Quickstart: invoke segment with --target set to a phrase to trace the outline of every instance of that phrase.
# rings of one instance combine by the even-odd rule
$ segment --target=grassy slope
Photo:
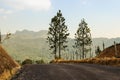
[[[0,80],[4,80],[8,79],[11,75],[15,73],[15,71],[19,68],[19,64],[16,63],[7,53],[2,47],[0,44]]]

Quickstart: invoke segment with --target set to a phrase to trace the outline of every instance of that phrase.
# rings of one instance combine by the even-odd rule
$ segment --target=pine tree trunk
[[[61,59],[61,47],[60,36],[60,32],[59,34],[59,59]]]
[[[57,58],[56,54],[57,50],[56,43],[55,41],[55,54],[54,52],[55,56],[54,55],[55,59]]]
[[[83,36],[82,34],[83,40],[83,55],[82,56],[84,60],[84,54],[85,56],[84,51],[84,44],[85,46],[84,41],[84,35],[85,33],[83,28]]]
[[[55,59],[57,59],[57,54],[56,56],[57,50],[57,45],[56,36],[56,32],[55,33],[55,43],[54,41],[55,47]],[[56,31],[56,27],[55,30]]]
[[[60,48],[61,45],[59,43],[59,59],[61,59],[61,46]]]
[[[84,42],[83,40],[82,52],[82,57],[84,60]]]
[[[92,58],[91,46],[90,47],[90,58]]]
[[[73,54],[73,61],[74,59],[74,52]]]
[[[76,54],[76,60],[78,60],[78,54]]]

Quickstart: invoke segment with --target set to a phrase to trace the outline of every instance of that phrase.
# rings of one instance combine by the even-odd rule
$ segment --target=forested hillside
[[[51,54],[49,53],[51,53],[49,49],[49,46],[46,39],[47,37],[47,32],[46,30],[42,30],[38,32],[31,31],[25,30],[21,31],[16,31],[16,33],[12,34],[10,39],[4,41],[2,44],[6,50],[11,56],[17,60],[21,60],[28,59],[36,60],[45,59],[43,60],[48,61],[52,59],[53,59],[54,56]],[[96,52],[95,51],[95,46],[100,46],[101,50],[103,49],[102,46],[104,41],[105,47],[107,47],[114,44],[113,42],[116,41],[116,43],[119,43],[120,42],[120,38],[115,38],[111,39],[105,38],[94,38],[93,41],[92,53]],[[74,50],[72,46],[73,46],[74,42],[74,40],[70,38],[68,40],[68,48],[65,53],[69,53],[70,54],[74,53]],[[94,54],[93,54],[94,56],[96,55]]]

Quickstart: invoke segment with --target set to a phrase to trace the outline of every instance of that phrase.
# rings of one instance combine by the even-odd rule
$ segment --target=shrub
[[[43,59],[35,61],[37,65],[38,64],[44,64],[45,63]]]
[[[28,64],[32,64],[33,63],[31,59],[25,59],[22,63],[22,65]]]

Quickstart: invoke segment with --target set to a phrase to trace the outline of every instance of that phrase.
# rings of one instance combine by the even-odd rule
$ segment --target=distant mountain
[[[50,53],[46,38],[47,36],[47,31],[43,30],[38,32],[28,31],[29,30],[25,30],[21,31],[16,31],[16,33],[14,34],[12,34],[11,38],[5,41],[4,41],[3,45],[10,55],[14,58],[19,60],[23,60],[27,58],[38,60],[39,59],[45,59],[47,61],[53,58],[51,54]]]
[[[47,30],[42,30],[37,32],[26,30],[22,30],[24,31],[15,31],[17,32],[13,34],[10,39],[6,40],[3,44],[4,47],[11,56],[17,60],[23,60],[27,58],[34,59],[34,60],[43,59],[46,61],[48,61],[52,59],[53,59],[53,55],[49,53],[51,53],[50,49],[49,51],[49,46],[46,39],[47,37]],[[105,47],[111,46],[115,40],[117,42],[115,43],[120,43],[120,38],[114,38],[110,39],[106,38],[93,38],[93,45],[92,49],[93,48],[92,50],[93,54],[95,50],[95,46],[100,46],[100,47],[102,51],[102,46],[103,42],[105,43]],[[74,51],[75,50],[71,47],[74,45],[74,40],[70,38],[68,40],[69,42],[68,43],[69,53],[73,53]]]
[[[15,37],[19,37],[25,39],[26,38],[27,39],[32,38],[36,39],[37,38],[46,38],[47,36],[47,30],[42,30],[37,32],[25,30],[21,31],[16,31],[15,35],[14,33]]]
[[[109,38],[111,39],[107,38],[93,38],[93,46],[95,47],[96,46],[100,46],[101,50],[103,49],[103,41],[105,45],[105,49],[106,48],[114,44],[114,40],[116,43],[120,43],[120,37],[117,38]]]

